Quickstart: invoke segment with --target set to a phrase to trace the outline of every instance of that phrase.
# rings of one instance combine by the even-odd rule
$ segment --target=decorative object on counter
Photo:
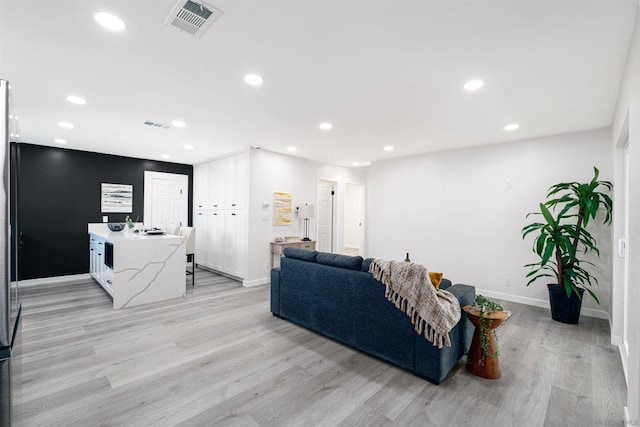
[[[121,231],[124,229],[125,225],[124,223],[108,223],[107,225],[110,231],[117,232]]]
[[[133,185],[101,183],[101,212],[132,213],[133,197]]]
[[[409,255],[409,253],[406,253],[406,257],[404,261],[410,263],[411,261]]]
[[[466,364],[467,370],[476,375],[484,378],[493,379],[500,378],[501,374],[500,370],[498,344],[495,332],[509,317],[511,313],[504,310],[501,305],[481,295],[476,295],[473,306],[469,305],[462,307],[468,318],[475,327],[474,333]]]
[[[274,192],[273,213],[273,226],[283,226],[290,225],[292,220],[292,194],[284,192]]]
[[[276,237],[275,240],[276,243],[280,243],[283,242],[283,238],[281,237]]]
[[[134,223],[130,216],[128,214],[125,218],[125,223],[126,221],[127,226],[129,229],[133,229],[134,227]]]
[[[585,259],[581,259],[581,254],[592,252],[599,256],[596,240],[586,229],[590,219],[596,220],[600,210],[604,214],[603,225],[609,225],[612,220],[612,200],[609,195],[597,190],[602,187],[610,192],[613,185],[608,181],[598,181],[599,170],[594,166],[594,175],[590,182],[586,183],[573,182],[556,184],[550,187],[547,196],[547,202],[539,204],[540,212],[534,212],[527,215],[538,215],[542,217],[542,222],[535,222],[524,227],[521,232],[523,239],[531,232],[535,237],[533,250],[541,260],[524,266],[532,268],[526,277],[530,279],[526,286],[543,277],[553,277],[557,283],[548,285],[552,319],[564,323],[577,324],[579,320],[582,296],[586,290],[599,305],[599,299],[589,287],[599,282],[582,265],[594,265]]]
[[[297,207],[296,210],[297,210],[298,218],[304,220],[304,237],[300,240],[305,241],[310,241],[308,233],[308,223],[309,219],[315,218],[315,206],[306,204]]]
[[[287,242],[295,242],[300,241],[300,237],[298,236],[285,236],[284,241]]]

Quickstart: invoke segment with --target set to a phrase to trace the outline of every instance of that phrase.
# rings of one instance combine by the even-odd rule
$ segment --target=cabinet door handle
[[[198,213],[198,215],[202,215],[202,213]]]
[[[202,206],[203,205],[199,205],[197,206],[201,208]]]
[[[214,204],[214,207],[218,207],[218,205],[216,204]]]
[[[93,247],[92,249],[91,247],[90,251],[94,251]]]
[[[236,213],[233,213],[230,215],[235,216],[236,216]]]
[[[235,202],[234,204],[233,202],[232,206],[236,206]]]

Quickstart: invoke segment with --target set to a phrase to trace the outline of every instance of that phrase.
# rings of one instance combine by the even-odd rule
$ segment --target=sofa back
[[[383,358],[413,371],[415,331],[406,314],[399,310],[385,299],[385,286],[374,278],[370,273],[362,271],[362,257],[346,257],[342,255],[327,257],[317,256],[323,263],[300,259],[286,254],[281,260],[279,301],[280,317],[291,319],[312,330],[320,331],[325,335],[378,357]],[[360,258],[355,262],[344,258]],[[356,269],[358,262],[360,267]]]

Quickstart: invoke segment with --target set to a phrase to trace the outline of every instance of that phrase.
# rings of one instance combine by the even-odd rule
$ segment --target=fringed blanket
[[[455,296],[445,290],[437,290],[430,284],[427,269],[421,264],[411,263],[400,261],[388,261],[380,259],[374,259],[369,268],[369,272],[386,286],[385,296],[391,302],[410,317],[416,332],[422,335],[436,347],[451,346],[449,333],[457,323],[461,316],[459,302]]]

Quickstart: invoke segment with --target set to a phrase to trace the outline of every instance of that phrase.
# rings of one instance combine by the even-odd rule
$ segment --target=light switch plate
[[[108,223],[108,215],[107,217],[106,215],[102,217],[103,224],[104,223]]]

